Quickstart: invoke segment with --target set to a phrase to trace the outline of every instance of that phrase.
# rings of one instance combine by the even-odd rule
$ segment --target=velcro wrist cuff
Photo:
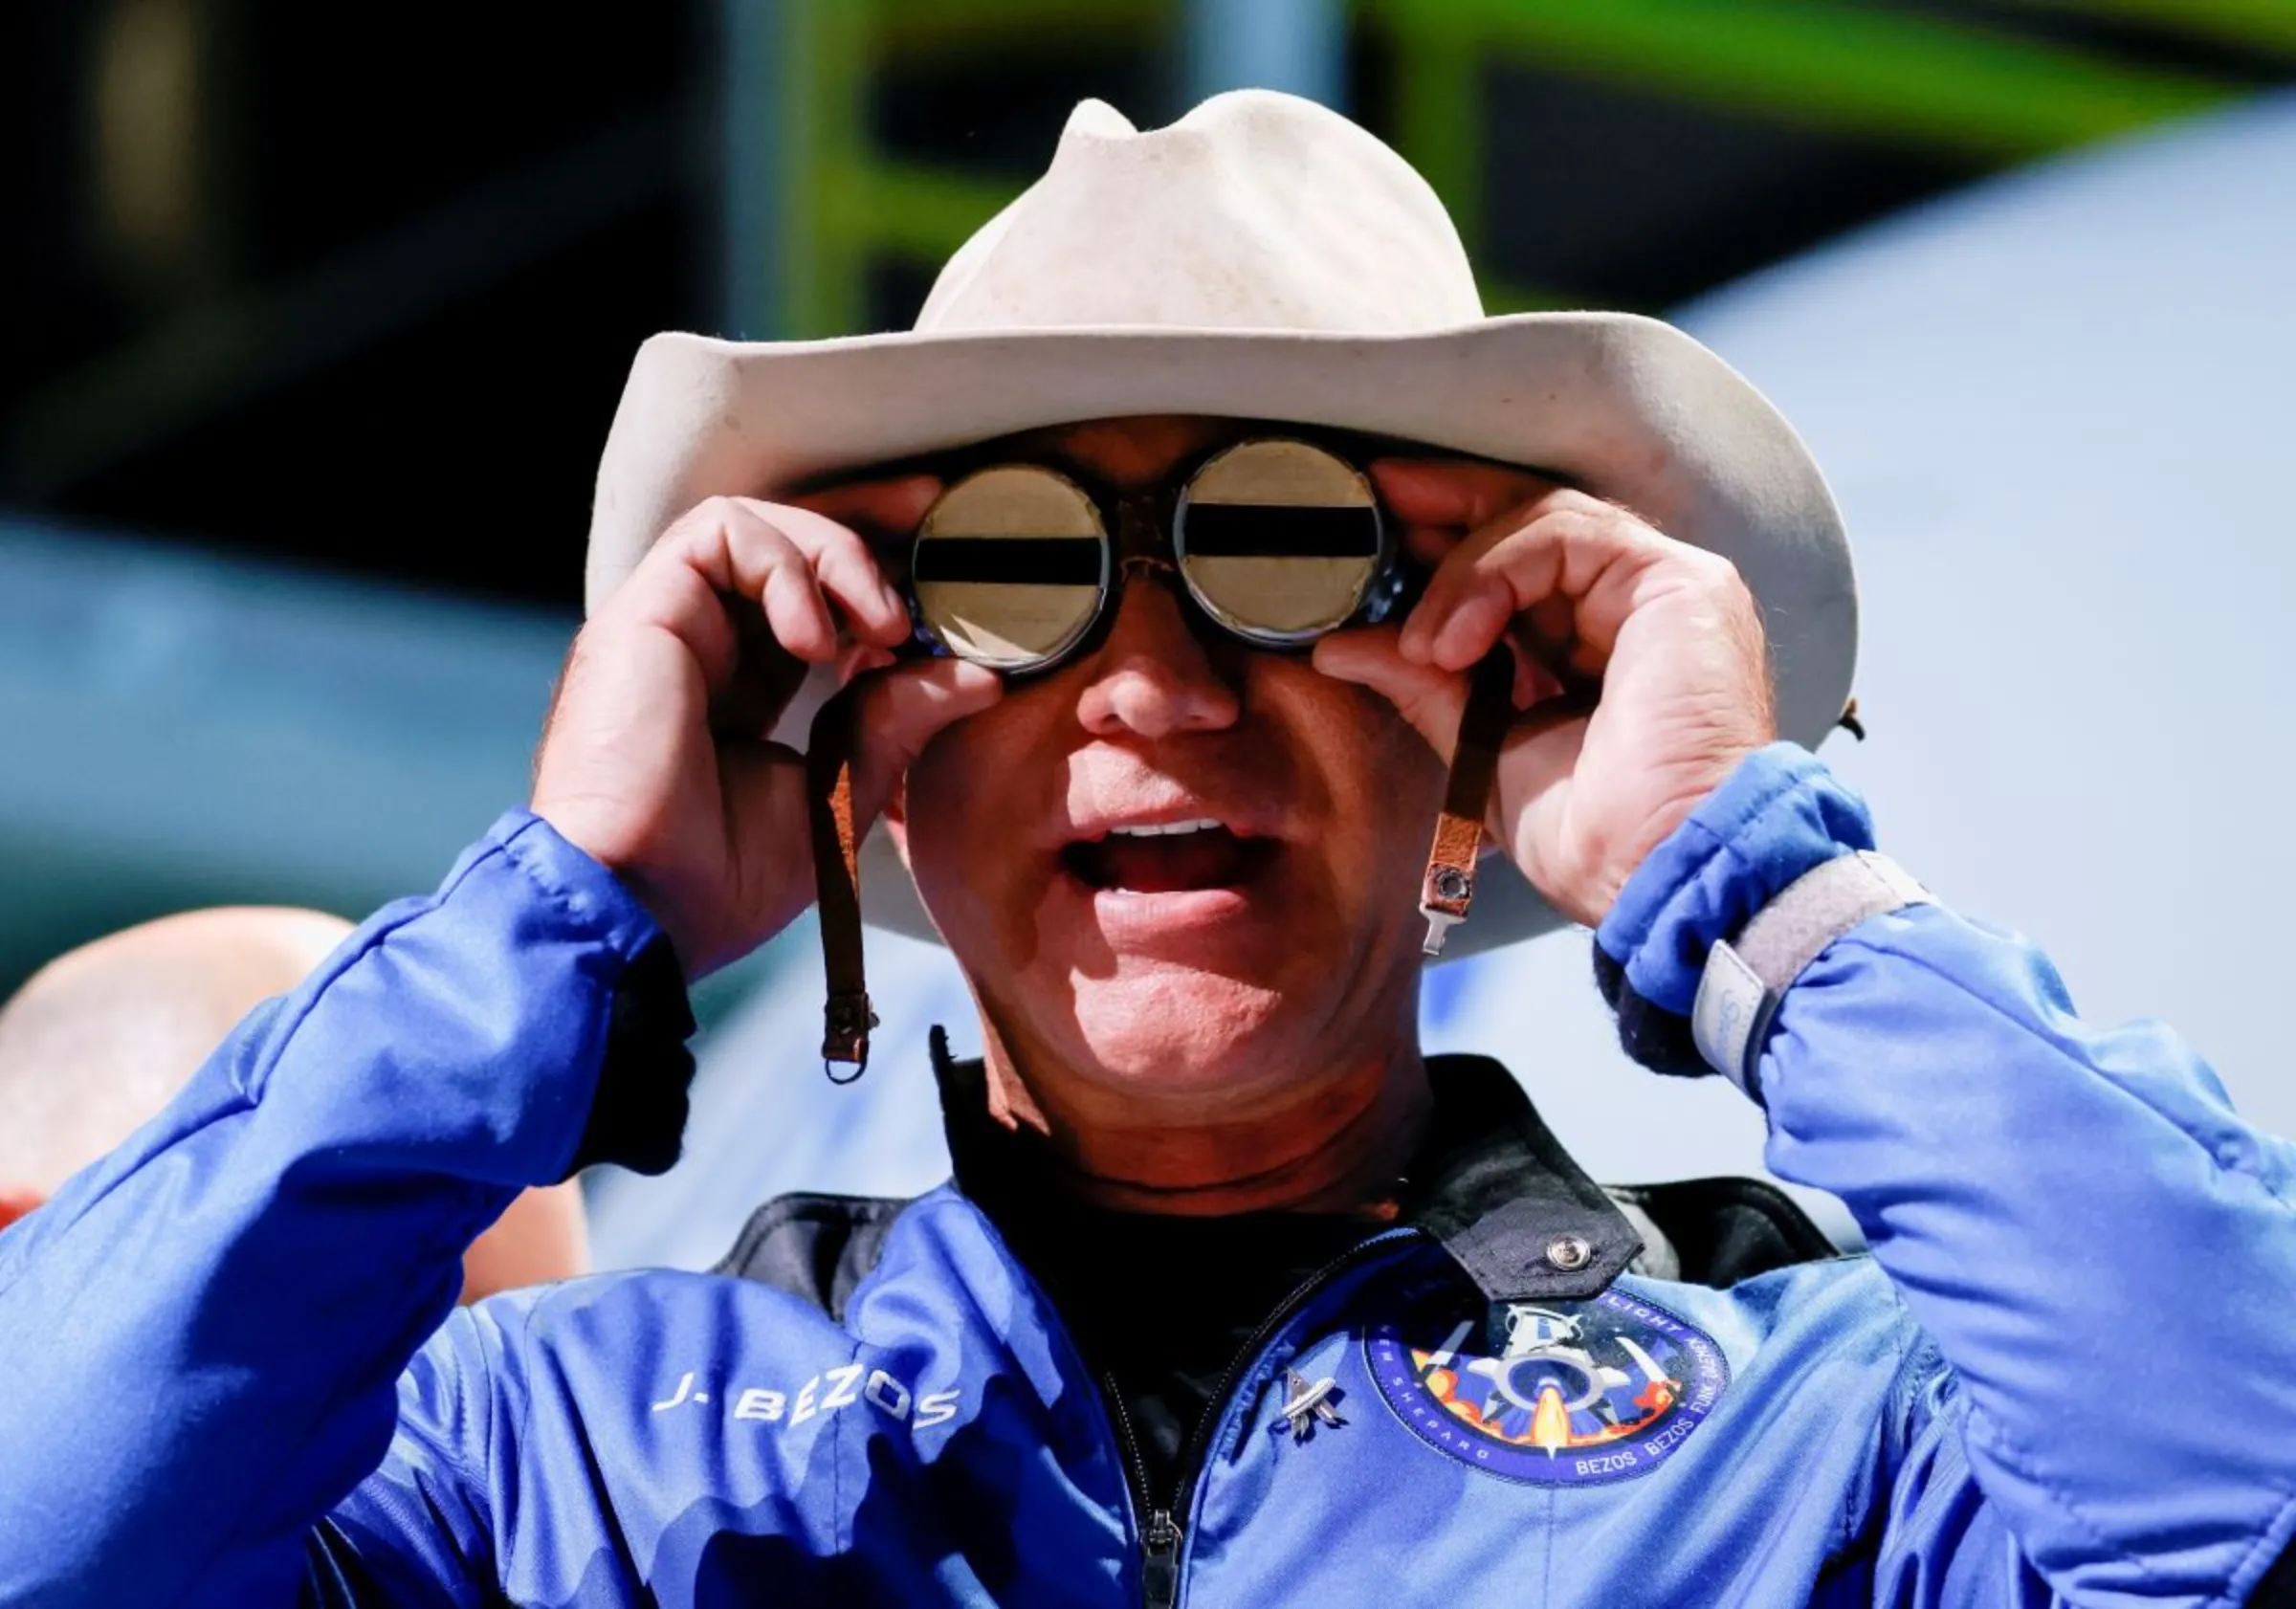
[[[1702,1059],[1758,1101],[1758,1062],[1773,1018],[1783,996],[1799,976],[1833,941],[1869,918],[1932,900],[1931,894],[1891,860],[1874,851],[1861,849],[1830,859],[1792,882],[1750,919],[1735,940],[1712,943],[1700,979],[1690,1022],[1692,1039]]]

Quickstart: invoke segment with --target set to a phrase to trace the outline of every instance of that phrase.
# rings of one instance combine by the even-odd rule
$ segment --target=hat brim
[[[672,521],[708,496],[768,496],[817,476],[1064,422],[1150,413],[1286,420],[1385,435],[1562,474],[1678,538],[1731,558],[1761,606],[1773,651],[1780,736],[1814,746],[1837,721],[1850,690],[1858,617],[1854,571],[1840,514],[1814,459],[1777,409],[1717,356],[1673,326],[1630,314],[1522,314],[1424,334],[1386,336],[1151,327],[889,334],[807,342],[742,343],[680,333],[654,336],[640,348],[603,454],[592,518],[585,594],[593,611]],[[1468,954],[1564,925],[1511,867],[1489,862],[1471,919],[1454,933],[1446,956]],[[865,917],[876,926],[938,939],[882,830],[864,847]],[[800,698],[776,736],[802,748],[814,698]]]

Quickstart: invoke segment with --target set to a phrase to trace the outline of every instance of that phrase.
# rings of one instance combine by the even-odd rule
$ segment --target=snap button
[[[1576,1235],[1564,1235],[1550,1242],[1545,1249],[1545,1260],[1552,1267],[1562,1271],[1575,1271],[1587,1266],[1592,1257],[1592,1247],[1585,1238]]]

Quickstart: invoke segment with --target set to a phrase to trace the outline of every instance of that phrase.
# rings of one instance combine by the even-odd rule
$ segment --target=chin
[[[1108,1083],[1141,1094],[1235,1089],[1262,1081],[1280,1082],[1333,1016],[1320,989],[1285,987],[1175,964],[1132,960],[1107,978],[1071,977],[1077,1070],[1090,1068]]]

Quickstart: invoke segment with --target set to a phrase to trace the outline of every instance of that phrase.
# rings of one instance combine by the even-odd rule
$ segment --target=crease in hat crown
[[[1316,102],[1269,90],[1240,90],[1211,98],[1167,127],[1141,132],[1105,101],[1084,100],[1071,116],[1047,172],[964,244],[943,268],[915,324],[919,333],[1141,327],[1366,335],[1422,333],[1474,322],[1484,315],[1470,265],[1452,222],[1433,189],[1402,157],[1357,124]]]

